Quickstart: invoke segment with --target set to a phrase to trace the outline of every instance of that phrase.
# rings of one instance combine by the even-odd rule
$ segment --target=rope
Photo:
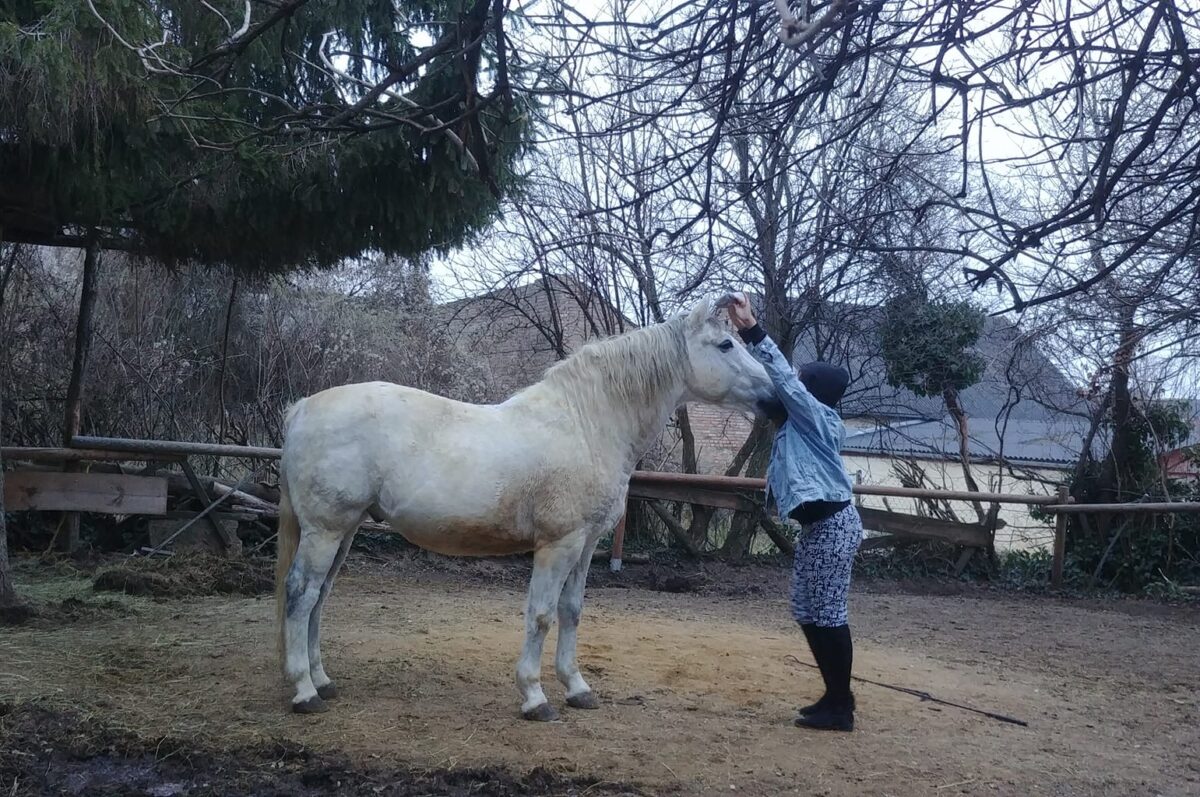
[[[1028,727],[1028,723],[1019,719],[938,698],[927,692],[911,688],[898,686],[858,676],[852,676],[852,680],[915,696],[923,702],[931,702],[960,709],[987,717],[1002,722],[1013,724],[1022,727]],[[813,669],[818,669],[816,665],[801,661],[790,653],[785,659]]]

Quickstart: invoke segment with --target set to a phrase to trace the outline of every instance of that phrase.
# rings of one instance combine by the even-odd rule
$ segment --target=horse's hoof
[[[317,695],[324,700],[330,700],[338,698],[338,690],[334,683],[331,682],[323,686],[317,687]]]
[[[588,691],[572,696],[568,696],[566,700],[568,706],[576,709],[595,710],[600,708],[600,704],[593,691]]]
[[[329,707],[319,695],[317,695],[303,701],[297,702],[293,702],[292,707],[293,712],[299,714],[313,714],[322,713],[328,711]]]
[[[527,720],[541,722],[553,722],[559,720],[559,715],[556,709],[547,702],[532,709],[523,712],[523,718]]]

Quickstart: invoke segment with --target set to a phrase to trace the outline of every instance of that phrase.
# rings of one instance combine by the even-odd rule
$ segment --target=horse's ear
[[[689,314],[688,321],[690,326],[698,329],[719,313],[720,309],[717,304],[713,299],[706,297],[697,303],[692,309]]]

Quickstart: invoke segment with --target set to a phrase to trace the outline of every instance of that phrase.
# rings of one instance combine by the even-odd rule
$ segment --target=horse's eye
[[[734,343],[730,340],[725,340],[718,345],[719,349],[723,351],[729,351],[734,347]]]

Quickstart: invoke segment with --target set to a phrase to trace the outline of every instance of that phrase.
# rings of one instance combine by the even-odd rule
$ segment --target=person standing
[[[787,359],[758,323],[745,295],[734,295],[727,306],[728,315],[751,353],[765,366],[787,415],[774,439],[767,475],[768,494],[781,516],[796,520],[803,528],[796,541],[790,602],[794,619],[801,626],[825,684],[825,694],[813,704],[800,708],[795,725],[818,730],[853,731],[856,702],[850,686],[853,657],[852,639],[848,621],[848,598],[853,560],[863,538],[862,520],[852,503],[852,483],[839,454],[846,430],[836,408],[850,381],[847,370],[824,362],[807,363],[794,373]]]

